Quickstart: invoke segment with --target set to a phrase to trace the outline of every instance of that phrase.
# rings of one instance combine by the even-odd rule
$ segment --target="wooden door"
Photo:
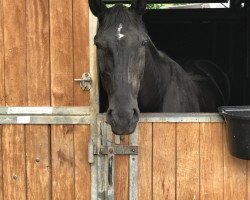
[[[80,78],[83,72],[89,72],[89,53],[88,2],[84,0],[65,0],[61,1],[51,0],[0,0],[0,106],[85,106],[89,106],[89,92],[83,92],[73,78]],[[87,145],[89,138],[89,125],[0,125],[0,170],[0,199],[68,199],[90,199],[90,167],[87,161]]]

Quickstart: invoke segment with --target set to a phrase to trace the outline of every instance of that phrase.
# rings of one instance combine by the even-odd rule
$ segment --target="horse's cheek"
[[[132,89],[134,93],[134,95],[136,95],[137,97],[139,90],[140,86],[140,82],[138,78],[134,78],[132,81]]]

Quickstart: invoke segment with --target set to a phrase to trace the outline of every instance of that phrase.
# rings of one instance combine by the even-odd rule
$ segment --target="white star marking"
[[[117,35],[116,35],[118,39],[119,40],[125,36],[124,34],[121,34],[121,29],[123,28],[121,23],[120,23],[118,28],[117,31]]]

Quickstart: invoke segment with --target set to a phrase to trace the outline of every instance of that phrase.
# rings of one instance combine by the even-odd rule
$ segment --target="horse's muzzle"
[[[139,120],[139,117],[140,113],[138,108],[134,108],[126,111],[120,112],[118,112],[112,109],[108,109],[107,114],[107,121],[111,126],[113,133],[117,135],[125,135],[132,134],[134,131],[136,127]]]

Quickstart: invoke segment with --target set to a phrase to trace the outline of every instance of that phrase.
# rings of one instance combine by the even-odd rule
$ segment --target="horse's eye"
[[[100,73],[102,77],[110,77],[111,75],[111,73],[107,71],[104,71]]]
[[[102,40],[98,39],[95,37],[94,40],[94,45],[99,49],[104,49],[104,44]]]
[[[146,46],[148,42],[148,40],[143,40],[141,43],[142,46]]]
[[[103,45],[100,43],[96,41],[94,43],[98,49],[104,49]]]

